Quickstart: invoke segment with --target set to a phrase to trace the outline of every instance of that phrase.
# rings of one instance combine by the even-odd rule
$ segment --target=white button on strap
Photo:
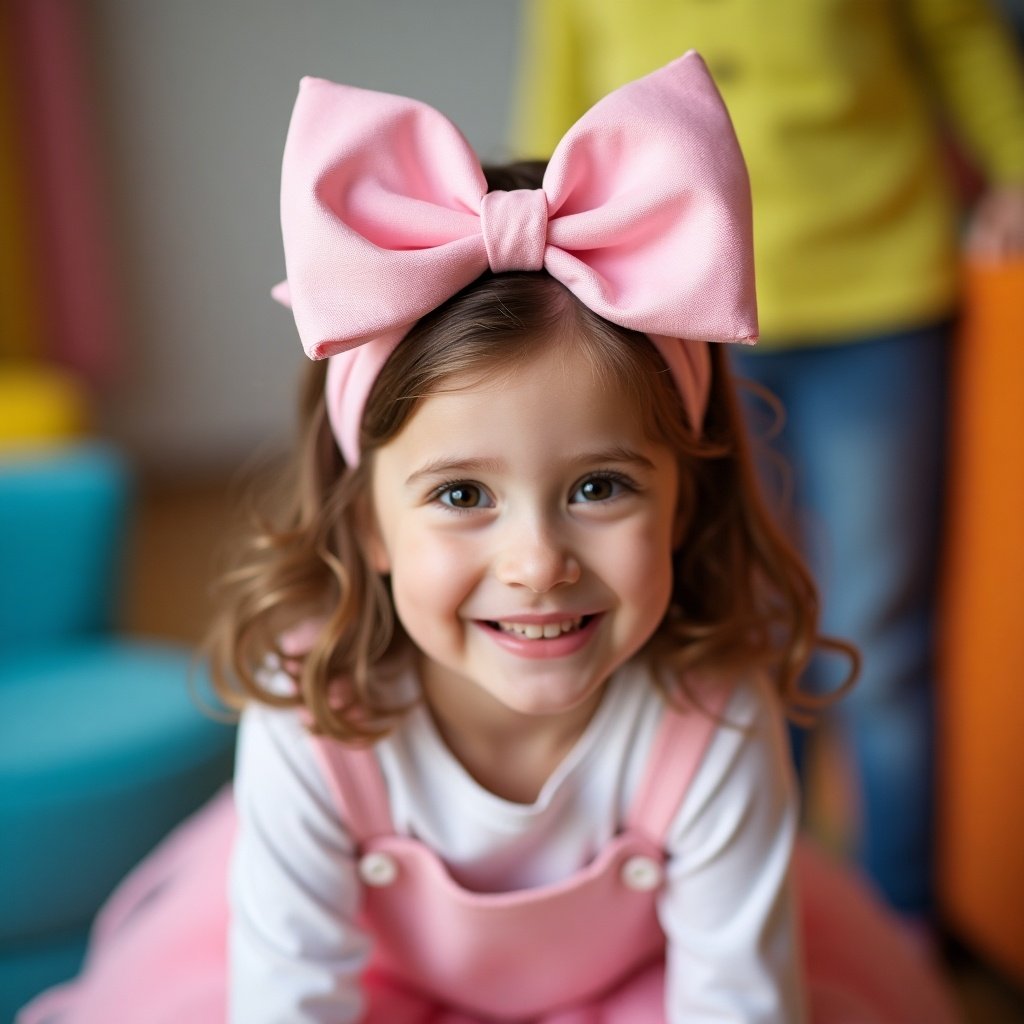
[[[624,863],[621,873],[622,880],[626,887],[637,892],[648,892],[660,887],[663,877],[663,869],[658,862],[648,856],[638,855],[630,858]]]
[[[395,860],[391,855],[381,852],[372,852],[361,857],[358,863],[358,873],[363,882],[372,887],[382,888],[392,885],[398,877],[398,866]]]

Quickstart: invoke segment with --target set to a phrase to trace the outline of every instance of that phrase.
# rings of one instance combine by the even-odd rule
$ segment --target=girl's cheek
[[[657,524],[648,529],[633,532],[618,545],[609,545],[616,559],[619,577],[638,602],[647,605],[657,605],[667,600],[671,592],[672,574],[672,524]]]
[[[403,580],[408,591],[426,595],[426,599],[437,601],[442,594],[446,595],[458,589],[465,577],[472,572],[475,561],[472,545],[434,534],[424,535],[416,534],[404,538],[397,548],[394,570]]]

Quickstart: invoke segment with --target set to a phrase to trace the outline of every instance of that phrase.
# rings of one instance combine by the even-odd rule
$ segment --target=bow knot
[[[492,191],[484,195],[480,209],[481,227],[489,268],[495,273],[518,270],[537,271],[543,268],[547,241],[548,207],[546,194],[540,189],[522,189],[511,191]]]

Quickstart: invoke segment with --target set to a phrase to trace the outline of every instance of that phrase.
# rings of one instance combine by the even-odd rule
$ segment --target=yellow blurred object
[[[57,367],[28,361],[22,362],[0,362],[0,451],[33,444],[60,441],[83,433],[87,426],[86,400],[81,387],[73,376]]]
[[[945,915],[956,933],[1019,982],[1024,982],[1024,632],[1019,609],[1024,566],[1024,266],[1024,260],[1002,267],[967,267],[965,301],[954,376],[950,510],[941,643],[942,674],[940,754],[940,895]]]
[[[749,170],[753,195],[755,261],[762,350],[828,343],[928,324],[948,315],[955,307],[959,212],[948,179],[935,105],[989,182],[1014,183],[1024,180],[1024,77],[1014,41],[990,3],[977,0],[735,0],[527,0],[514,147],[524,156],[547,156],[568,127],[607,91],[649,72],[693,48],[703,55],[728,107]]]

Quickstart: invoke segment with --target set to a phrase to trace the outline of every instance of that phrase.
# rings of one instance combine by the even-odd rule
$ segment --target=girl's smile
[[[486,621],[479,624],[490,632],[493,641],[512,653],[525,658],[549,658],[562,657],[574,653],[585,645],[596,630],[600,618],[599,614],[568,618],[556,615],[542,616],[522,616],[513,621]]]
[[[518,729],[524,716],[578,717],[583,725],[610,675],[645,644],[665,615],[672,583],[671,561],[678,489],[678,467],[670,448],[646,436],[633,403],[616,383],[601,376],[579,344],[555,339],[522,364],[485,381],[454,378],[447,389],[424,399],[401,432],[373,455],[373,560],[378,571],[389,574],[396,613],[421,655],[421,678],[434,713],[457,707],[462,724],[478,714],[500,730],[502,722]]]

